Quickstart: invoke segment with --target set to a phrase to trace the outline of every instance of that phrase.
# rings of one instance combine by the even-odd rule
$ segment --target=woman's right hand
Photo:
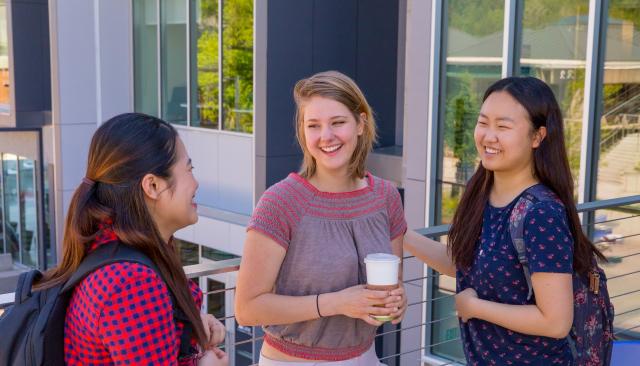
[[[385,305],[397,301],[396,296],[390,296],[389,291],[379,291],[366,289],[364,285],[359,285],[350,287],[335,293],[336,312],[343,315],[353,318],[361,319],[371,325],[379,326],[384,323],[373,318],[371,315],[388,316],[399,309],[380,307],[374,305]]]
[[[198,366],[229,366],[229,359],[227,354],[223,351],[216,347],[206,350],[204,354],[198,361]]]

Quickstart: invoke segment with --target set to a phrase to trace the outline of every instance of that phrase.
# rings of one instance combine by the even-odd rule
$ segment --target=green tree
[[[456,183],[465,184],[473,173],[475,166],[475,162],[477,155],[473,134],[480,106],[479,97],[472,86],[473,78],[472,74],[466,73],[450,82],[451,91],[447,100],[446,105],[444,136],[444,140],[447,147],[452,151],[453,155],[456,159]],[[451,192],[451,197],[458,197],[460,190],[458,186],[453,185]]]
[[[253,129],[253,0],[228,0],[224,2],[223,11],[223,86],[224,129],[226,129],[251,133]]]

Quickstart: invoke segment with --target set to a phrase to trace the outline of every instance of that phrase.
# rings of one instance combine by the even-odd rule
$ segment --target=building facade
[[[89,141],[97,126],[117,113],[138,111],[162,118],[176,125],[191,157],[200,186],[197,196],[199,223],[176,233],[185,265],[211,262],[241,256],[246,226],[254,205],[264,190],[299,167],[301,154],[294,136],[292,91],[295,81],[319,71],[334,69],[346,73],[359,83],[377,115],[379,142],[369,160],[370,171],[396,183],[403,195],[407,220],[411,229],[449,224],[464,186],[478,164],[472,134],[484,89],[499,78],[512,75],[533,75],[550,84],[563,110],[569,158],[575,181],[577,202],[588,207],[623,198],[619,204],[583,213],[585,229],[612,260],[605,265],[618,315],[615,322],[621,338],[640,339],[640,289],[632,287],[640,265],[639,209],[640,191],[640,2],[629,0],[113,0],[0,0],[0,252],[9,254],[17,266],[47,268],[58,262],[67,204],[84,174]],[[386,361],[391,365],[443,364],[463,360],[453,305],[454,281],[436,274],[413,258],[407,258],[404,270],[410,306],[401,331],[390,329],[380,345],[385,354],[400,354]],[[260,341],[241,343],[260,334],[258,329],[238,327],[233,318],[233,293],[235,272],[202,277],[199,285],[208,292],[205,307],[218,317],[226,317],[234,365],[250,365],[257,360]]]

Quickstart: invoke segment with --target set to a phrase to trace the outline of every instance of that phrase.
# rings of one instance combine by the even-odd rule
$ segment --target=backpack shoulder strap
[[[100,246],[86,256],[78,268],[64,285],[62,292],[66,292],[72,289],[91,273],[100,268],[109,264],[121,262],[125,261],[139,263],[151,268],[160,275],[160,272],[150,258],[140,251],[133,248],[118,241],[114,241]]]
[[[33,283],[42,277],[41,271],[37,270],[29,270],[31,271],[21,273],[18,278],[15,295],[15,303],[19,304],[27,300],[31,296]]]
[[[532,297],[533,291],[528,261],[526,255],[526,247],[524,241],[524,222],[525,218],[532,206],[538,202],[548,200],[548,189],[540,183],[525,190],[516,203],[511,212],[509,223],[509,227],[512,243],[517,253],[518,261],[522,266],[528,288],[527,301]]]

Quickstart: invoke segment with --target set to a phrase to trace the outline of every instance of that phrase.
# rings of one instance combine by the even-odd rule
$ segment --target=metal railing
[[[615,327],[614,332],[619,339],[640,339],[640,268],[640,195],[581,204],[576,207],[584,215],[595,219],[584,224],[585,229],[591,227],[593,235],[592,239],[608,258],[610,262],[601,264],[607,274],[610,295],[616,309]],[[406,331],[420,329],[421,334],[430,329],[449,321],[457,322],[455,314],[446,302],[453,300],[454,293],[450,292],[435,296],[433,291],[418,301],[412,301],[407,305],[411,308],[420,307],[423,313],[437,306],[445,307],[438,317],[425,316],[423,321],[410,325],[406,321],[397,326],[384,325],[379,332],[377,339],[396,341],[396,346],[392,352],[382,353],[381,361],[399,366],[399,356],[415,353],[426,354],[421,360],[416,360],[416,364],[443,365],[462,364],[460,356],[443,354],[439,350],[445,345],[459,347],[459,334],[450,334],[442,339],[432,335],[429,342],[420,347],[404,350],[397,346],[397,336]],[[225,347],[229,352],[232,359],[246,356],[246,363],[242,363],[239,359],[232,363],[238,365],[254,365],[259,354],[259,348],[263,339],[261,331],[258,327],[239,327],[235,321],[235,317],[227,311],[226,315],[218,319],[227,324],[228,336]],[[205,277],[233,272],[239,269],[240,257],[221,261],[199,264],[184,267],[187,276],[191,278]],[[433,283],[441,277],[438,273],[430,271],[426,275],[405,280],[405,287],[416,284],[433,288]],[[450,225],[440,225],[417,230],[420,234],[436,239],[446,235]],[[13,294],[0,294],[0,309],[13,303]],[[212,291],[205,291],[203,295],[230,294],[235,291],[235,286]],[[408,260],[414,257],[408,256],[404,260]]]

